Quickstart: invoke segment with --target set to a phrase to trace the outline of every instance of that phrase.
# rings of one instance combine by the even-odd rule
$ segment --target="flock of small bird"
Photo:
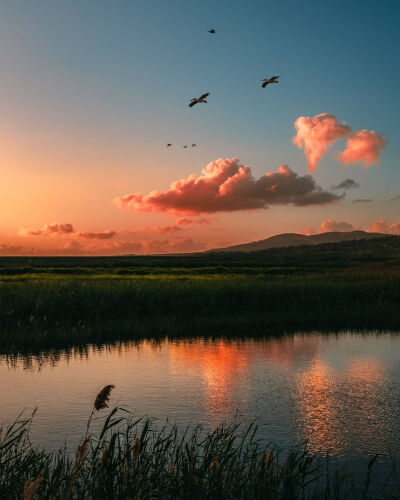
[[[197,98],[192,98],[189,103],[188,106],[191,108],[197,104],[202,103],[207,103],[207,98],[210,94],[210,92],[206,92],[199,97]],[[264,78],[262,81],[262,88],[266,88],[268,84],[278,83],[279,76],[273,76],[269,78]],[[212,28],[207,32],[211,34],[216,34],[216,29]],[[166,148],[172,147],[172,143],[168,143]],[[183,147],[184,149],[189,148],[187,147],[189,146],[185,145]],[[197,146],[196,144],[192,144],[192,148]]]

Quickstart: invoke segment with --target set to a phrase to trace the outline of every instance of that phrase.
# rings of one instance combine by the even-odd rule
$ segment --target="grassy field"
[[[156,428],[150,419],[137,419],[116,407],[104,419],[104,425],[99,435],[91,435],[90,424],[104,406],[97,405],[101,391],[96,399],[94,409],[88,421],[87,432],[83,437],[74,457],[63,448],[56,453],[33,447],[29,438],[29,430],[32,419],[20,418],[0,434],[0,497],[8,500],[93,499],[158,499],[173,500],[177,499],[254,500],[258,499],[285,500],[394,499],[400,497],[400,487],[394,458],[385,478],[376,481],[374,463],[377,457],[373,455],[365,464],[365,474],[355,480],[348,471],[336,469],[327,458],[322,459],[309,453],[305,444],[294,446],[282,455],[274,445],[266,445],[257,439],[257,426],[244,427],[236,423],[221,425],[207,433],[198,426],[188,428],[182,433],[173,425]]]
[[[382,329],[400,330],[400,237],[389,237],[380,239],[271,250],[246,254],[202,254],[185,256],[84,258],[1,258],[0,263],[0,348],[7,349],[40,346],[54,346],[72,343],[99,342],[124,338],[206,335],[266,335],[297,330]]]

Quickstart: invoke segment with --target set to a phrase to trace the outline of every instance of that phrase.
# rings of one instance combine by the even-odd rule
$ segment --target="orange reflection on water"
[[[298,375],[297,381],[297,394],[299,418],[299,423],[302,429],[303,436],[308,442],[311,449],[316,450],[322,448],[326,449],[337,448],[338,444],[334,429],[334,422],[336,419],[336,404],[334,394],[334,379],[330,368],[319,358],[315,358],[309,368],[304,372]]]
[[[382,362],[375,358],[352,358],[343,372],[338,372],[334,370],[320,358],[316,358],[305,372],[297,376],[297,404],[302,438],[306,439],[312,451],[329,450],[338,453],[351,449],[356,450],[360,440],[382,443],[386,441],[386,430],[391,424],[387,415],[376,418],[375,411],[386,382],[385,370]]]
[[[171,362],[176,372],[181,370],[199,378],[203,381],[202,391],[206,400],[205,406],[211,419],[215,421],[222,414],[236,403],[236,408],[242,408],[248,406],[249,390],[252,383],[249,377],[258,366],[263,365],[273,364],[276,369],[287,372],[288,368],[305,358],[309,359],[313,357],[318,349],[319,340],[313,337],[305,338],[301,335],[292,337],[284,337],[277,339],[270,339],[266,342],[246,340],[246,342],[221,340],[212,341],[198,340],[194,343],[187,341],[180,341],[169,345],[171,357]]]
[[[188,342],[182,342],[171,344],[170,349],[172,363],[175,369],[188,371],[195,376],[200,376],[204,384],[202,388],[206,400],[205,406],[209,414],[215,418],[231,406],[237,388],[242,382],[242,376],[247,369],[253,356],[249,356],[249,351],[256,350],[254,345],[250,344],[231,343],[223,340],[208,342],[204,340],[195,344]]]

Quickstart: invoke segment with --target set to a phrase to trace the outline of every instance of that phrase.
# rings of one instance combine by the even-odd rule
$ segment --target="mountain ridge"
[[[207,253],[214,252],[249,252],[262,250],[266,250],[272,248],[280,248],[293,246],[310,245],[316,245],[326,243],[332,243],[344,241],[379,238],[389,236],[382,233],[371,233],[359,230],[347,232],[326,232],[308,236],[297,233],[284,233],[272,236],[268,238],[247,243],[209,250]]]

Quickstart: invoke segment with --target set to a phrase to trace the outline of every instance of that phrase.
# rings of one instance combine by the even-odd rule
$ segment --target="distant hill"
[[[277,248],[307,245],[316,245],[326,243],[334,243],[344,241],[368,239],[381,238],[387,236],[387,235],[379,233],[370,233],[363,231],[353,231],[349,232],[329,232],[308,236],[295,233],[287,233],[276,235],[266,239],[217,249],[210,250],[209,252],[250,252]]]

